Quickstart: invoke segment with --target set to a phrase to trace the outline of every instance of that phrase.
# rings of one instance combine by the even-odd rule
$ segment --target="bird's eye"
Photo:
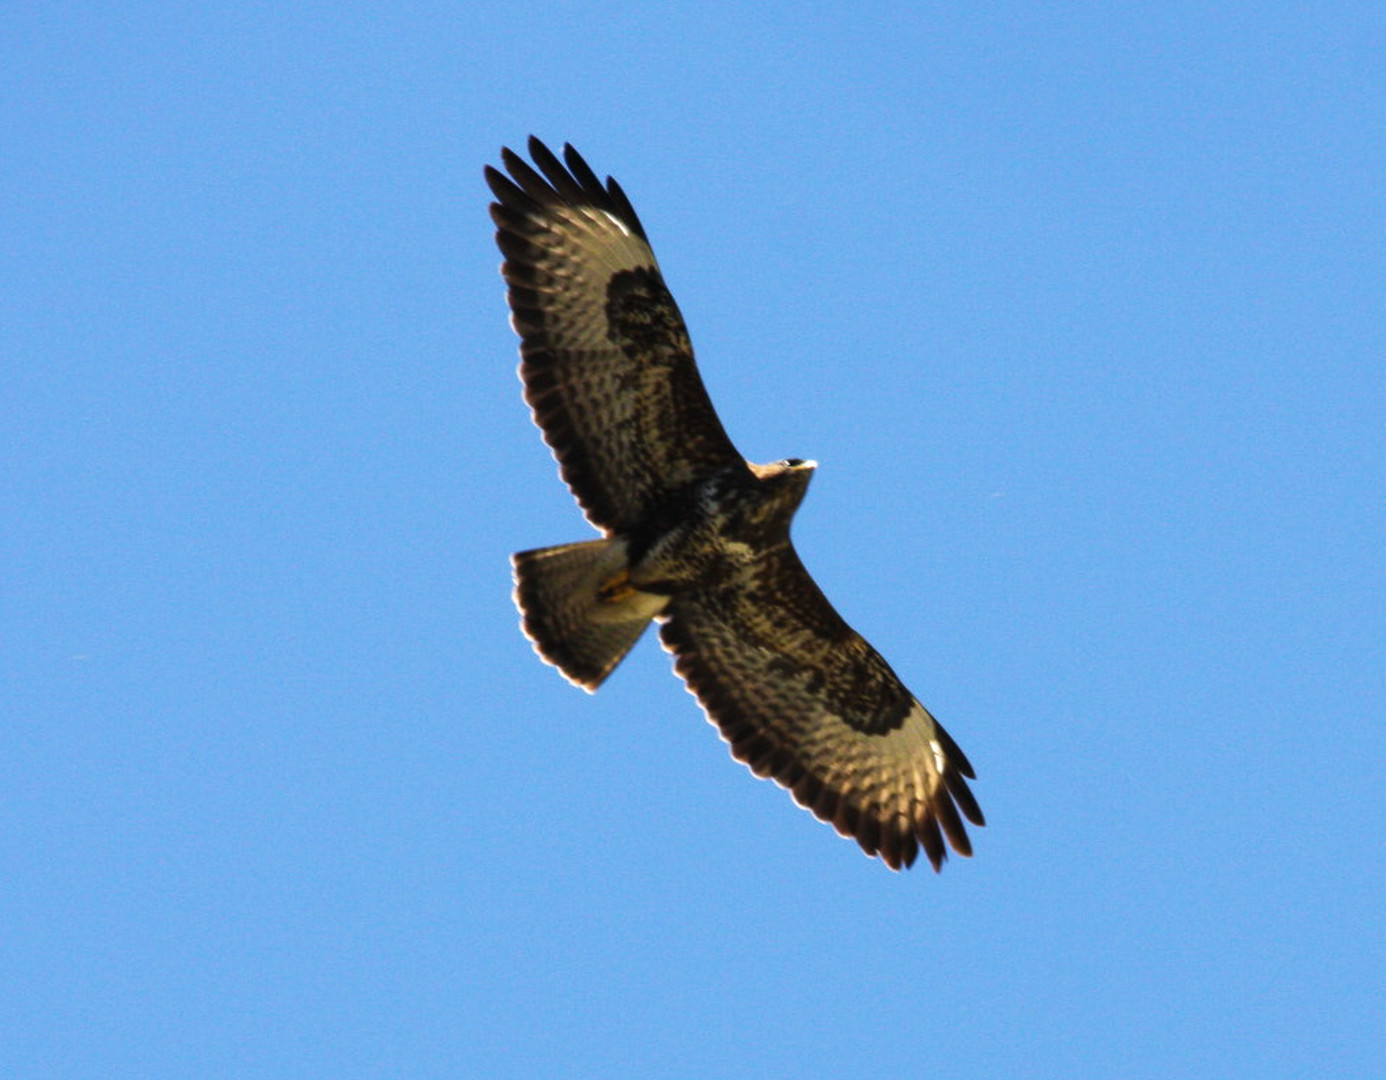
[[[796,468],[804,464],[804,459],[796,458],[785,459],[782,463],[787,467],[792,468]]]

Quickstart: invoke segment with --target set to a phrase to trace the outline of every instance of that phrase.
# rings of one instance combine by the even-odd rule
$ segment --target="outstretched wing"
[[[642,520],[665,494],[743,460],[725,433],[699,377],[683,319],[666,287],[643,229],[621,187],[609,177],[605,187],[573,148],[565,145],[563,163],[540,141],[531,137],[528,147],[538,172],[508,148],[501,152],[509,177],[488,166],[485,176],[498,201],[491,205],[514,328],[522,340],[520,373],[534,418],[558,460],[563,477],[593,525],[617,533]]]
[[[667,610],[660,637],[675,657],[675,667],[731,747],[732,754],[759,776],[774,778],[801,805],[895,869],[912,864],[921,846],[936,871],[946,857],[944,836],[959,855],[972,854],[963,818],[981,827],[984,818],[964,779],[975,777],[968,760],[938,722],[908,691],[883,658],[836,613],[790,547],[784,546],[717,588],[675,598]]]

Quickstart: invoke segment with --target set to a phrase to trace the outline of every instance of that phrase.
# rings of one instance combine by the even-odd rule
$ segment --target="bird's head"
[[[750,464],[751,470],[763,483],[796,485],[806,487],[817,465],[816,461],[797,458],[788,458],[764,465]]]
[[[802,500],[817,465],[815,461],[796,458],[789,458],[765,465],[751,465],[751,469],[760,482],[767,504],[776,507],[779,515],[783,515],[786,521]]]

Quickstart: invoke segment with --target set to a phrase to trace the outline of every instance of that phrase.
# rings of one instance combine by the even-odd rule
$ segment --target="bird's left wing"
[[[674,598],[662,620],[661,639],[675,657],[675,667],[738,758],[757,775],[771,778],[790,791],[797,802],[897,870],[913,863],[921,846],[936,871],[946,857],[944,836],[958,854],[972,854],[963,819],[981,827],[985,820],[964,778],[975,777],[971,765],[944,729],[912,695],[881,656],[837,614],[788,543],[718,587]]]

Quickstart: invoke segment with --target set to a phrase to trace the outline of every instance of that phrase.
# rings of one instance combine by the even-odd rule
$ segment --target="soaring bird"
[[[795,800],[895,870],[912,865],[921,847],[936,871],[946,857],[944,838],[959,855],[972,854],[963,819],[981,827],[985,820],[965,780],[976,775],[962,751],[874,648],[839,616],[802,564],[790,539],[790,524],[817,465],[793,457],[765,465],[748,463],[730,441],[703,387],[683,319],[665,284],[645,230],[616,180],[602,181],[570,145],[561,159],[534,137],[527,144],[533,166],[508,148],[501,151],[505,172],[486,167],[512,325],[519,336],[524,395],[567,484],[600,538],[520,552],[511,557],[523,629],[541,656],[577,685],[595,692],[653,620],[680,674],[738,760],[789,790]]]

